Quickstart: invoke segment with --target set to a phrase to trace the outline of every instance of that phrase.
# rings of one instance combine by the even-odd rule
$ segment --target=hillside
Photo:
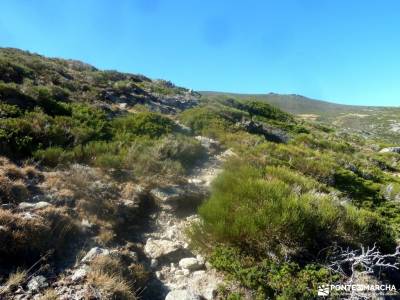
[[[253,95],[214,92],[201,92],[202,94],[212,98],[227,97],[232,97],[240,99],[250,98],[259,101],[264,101],[285,111],[294,114],[311,121],[319,121],[327,124],[334,125],[343,130],[350,132],[357,133],[369,138],[373,138],[382,142],[396,145],[400,143],[400,107],[357,106],[337,104],[325,101],[317,100],[298,95],[288,95],[271,93],[267,94],[251,94]]]
[[[233,95],[207,95],[176,86],[168,81],[151,79],[142,75],[99,70],[82,62],[46,57],[15,49],[0,49],[0,299],[129,299],[162,300],[310,299],[316,299],[319,286],[325,284],[383,284],[400,288],[398,268],[400,227],[400,148],[385,148],[374,139],[325,123],[299,117],[257,98]],[[318,108],[310,113],[337,111],[345,107],[318,102]],[[331,291],[331,297],[355,297],[359,295]],[[362,295],[368,299],[377,295],[373,291]],[[389,295],[399,295],[392,289]]]

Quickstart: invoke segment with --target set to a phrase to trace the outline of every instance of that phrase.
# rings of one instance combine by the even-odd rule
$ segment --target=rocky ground
[[[151,262],[151,266],[154,271],[155,277],[149,286],[148,296],[152,299],[166,299],[214,299],[218,286],[222,281],[222,277],[206,262],[202,256],[189,250],[184,231],[190,223],[199,221],[195,211],[197,205],[206,196],[212,181],[220,171],[222,162],[228,157],[235,154],[230,150],[220,151],[217,141],[202,137],[197,137],[210,154],[209,159],[193,171],[189,177],[187,186],[177,186],[153,189],[151,192],[158,201],[160,210],[152,215],[152,230],[145,234],[146,240],[144,250]]]
[[[185,231],[190,223],[199,221],[196,211],[197,206],[207,197],[211,182],[221,170],[221,165],[227,157],[235,155],[231,150],[222,150],[218,142],[208,138],[200,136],[196,137],[207,150],[208,158],[193,169],[185,184],[165,186],[162,185],[147,189],[135,185],[135,199],[140,198],[140,194],[144,194],[154,200],[155,204],[152,209],[147,210],[148,214],[144,218],[137,230],[130,232],[130,238],[134,243],[109,247],[94,245],[82,255],[75,262],[53,278],[43,276],[44,272],[33,272],[28,278],[26,282],[13,292],[11,299],[42,299],[45,290],[50,288],[59,299],[102,299],[101,293],[88,284],[86,280],[90,273],[93,260],[103,257],[112,257],[121,258],[129,263],[144,265],[151,272],[145,289],[137,292],[141,299],[216,299],[218,286],[223,282],[223,277],[207,263],[201,255],[190,250]],[[30,203],[26,202],[20,203],[16,210],[30,218],[35,218],[36,212],[53,206],[52,199],[37,195],[36,202]],[[62,198],[67,201],[72,196],[63,189],[58,189],[57,199]],[[127,207],[131,205],[137,205],[136,200],[120,199],[121,203]],[[91,224],[86,220],[82,220],[82,226],[90,228]],[[56,175],[50,173],[44,176],[51,177]]]

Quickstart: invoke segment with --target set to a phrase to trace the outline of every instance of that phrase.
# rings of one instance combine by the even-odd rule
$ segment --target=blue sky
[[[251,0],[245,1],[229,0],[78,0],[59,1],[49,0],[5,0],[0,2],[0,46],[20,48],[50,56],[79,59],[103,69],[110,69],[143,74],[151,77],[168,79],[179,85],[198,90],[212,90],[251,93],[294,93],[340,103],[371,105],[400,105],[400,0]]]

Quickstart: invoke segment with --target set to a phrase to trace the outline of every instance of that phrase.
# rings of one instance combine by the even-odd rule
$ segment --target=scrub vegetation
[[[235,154],[226,161],[220,174],[213,183],[209,197],[198,208],[200,220],[188,229],[191,247],[204,254],[212,265],[254,295],[254,299],[315,299],[318,284],[344,281],[343,275],[333,272],[326,264],[334,250],[339,247],[352,249],[376,245],[382,253],[394,252],[400,232],[400,153],[379,153],[380,148],[389,145],[387,141],[367,139],[356,132],[326,123],[306,120],[269,104],[258,97],[215,94],[194,94],[167,81],[150,79],[145,76],[98,70],[81,62],[47,58],[14,49],[0,49],[0,284],[0,297],[8,297],[21,286],[25,287],[32,274],[56,271],[72,264],[70,256],[88,245],[118,245],[120,255],[100,256],[91,261],[83,282],[105,299],[140,299],[139,291],[145,289],[150,276],[148,267],[129,256],[133,249],[140,254],[140,247],[134,242],[133,233],[145,225],[144,214],[148,214],[154,204],[151,198],[141,194],[139,186],[145,190],[164,185],[182,185],[196,166],[207,158],[207,152],[196,136],[200,135],[217,140],[222,150],[230,149]],[[221,299],[242,299],[241,291],[232,292],[222,287],[218,294]],[[42,293],[42,299],[57,299],[58,292],[52,287]],[[175,104],[191,96],[197,98],[191,105]],[[35,264],[43,259],[46,268]]]

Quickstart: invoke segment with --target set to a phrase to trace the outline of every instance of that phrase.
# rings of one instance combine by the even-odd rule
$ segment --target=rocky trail
[[[150,260],[150,264],[155,276],[144,293],[142,298],[155,299],[214,299],[217,288],[222,281],[221,275],[211,268],[202,256],[189,250],[184,231],[190,223],[199,221],[196,212],[196,208],[207,195],[212,181],[221,170],[221,165],[226,158],[234,154],[231,150],[221,151],[218,142],[208,138],[199,136],[196,137],[207,150],[209,158],[199,166],[195,168],[188,178],[186,186],[173,186],[152,189],[151,193],[157,201],[159,210],[151,215],[151,231],[145,233],[145,242],[144,251]]]

